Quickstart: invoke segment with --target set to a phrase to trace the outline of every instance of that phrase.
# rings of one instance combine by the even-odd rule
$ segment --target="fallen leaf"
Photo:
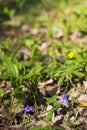
[[[87,94],[86,94],[79,96],[77,100],[79,102],[87,102]]]
[[[63,31],[60,29],[56,30],[58,31],[53,37],[57,39],[62,38],[64,35]]]
[[[35,123],[38,127],[38,125],[42,125],[44,127],[48,126],[47,125],[47,124],[44,120],[40,120],[36,123]]]
[[[44,87],[46,85],[53,83],[53,80],[51,79],[49,80],[48,80],[44,82],[39,82],[38,84],[39,88]]]
[[[87,107],[87,94],[83,94],[85,95],[82,95],[79,97],[77,99],[78,104],[81,106]]]
[[[79,102],[79,105],[82,106],[87,107],[87,102],[81,101],[83,102]]]
[[[82,36],[83,35],[79,32],[75,30],[75,31],[72,32],[70,36],[70,38],[72,41],[78,39],[76,38],[81,38]]]
[[[57,124],[58,124],[62,123],[63,115],[61,115],[55,116],[53,112],[52,121],[52,123]]]
[[[83,81],[83,85],[85,89],[85,90],[87,94],[87,81]]]
[[[25,24],[23,26],[22,24],[21,31],[24,32],[29,32],[30,30],[30,29],[29,25]]]
[[[69,98],[69,100],[72,100],[73,96],[75,98],[79,96],[80,93],[78,89],[76,88],[71,88],[70,92],[68,93],[70,93]]]
[[[21,125],[15,125],[17,126],[13,125],[11,126],[9,126],[9,130],[26,130],[26,128],[25,128]]]
[[[58,85],[53,84],[53,80],[51,79],[49,80],[48,80],[45,82],[39,82],[38,85],[39,91],[41,94],[47,96],[45,95],[49,96],[52,96],[57,94],[60,93],[60,87],[59,89]]]
[[[52,96],[57,94],[60,93],[60,88],[56,85],[52,85],[54,86],[47,86],[39,88],[39,92],[43,95],[48,96]]]
[[[24,61],[28,60],[30,56],[30,52],[29,49],[25,48],[23,50],[22,48],[21,55],[21,59],[25,60]]]

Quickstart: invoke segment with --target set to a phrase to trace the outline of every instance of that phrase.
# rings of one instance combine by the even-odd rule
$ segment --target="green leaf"
[[[5,101],[4,99],[4,104],[6,105],[10,103],[10,99],[6,99]]]
[[[52,96],[54,97],[44,98],[46,99],[48,103],[52,104],[56,107],[60,107],[61,104],[59,103],[56,96]]]
[[[39,63],[38,65],[37,65],[30,70],[29,73],[24,76],[24,79],[27,79],[31,77],[36,75],[40,75],[40,73],[43,68]]]
[[[83,77],[84,75],[84,73],[76,71],[73,71],[72,73],[77,76],[79,77]]]
[[[21,103],[25,102],[24,101],[24,95],[22,91],[16,88],[12,91],[12,95]]]
[[[81,123],[79,121],[71,122],[73,121],[68,121],[67,124],[72,127],[75,127],[80,125]]]
[[[51,128],[51,130],[66,130],[61,126],[57,125],[53,125]]]
[[[46,99],[48,103],[52,104],[57,107],[60,107],[60,104],[57,99],[57,96],[52,96],[54,97],[44,98]]]
[[[5,93],[3,89],[1,87],[0,89],[0,97],[3,97]]]
[[[26,45],[29,49],[33,46],[31,45],[34,45],[34,39],[33,38],[31,39],[25,39],[24,41]]]
[[[10,52],[11,54],[10,49],[11,49],[10,46],[11,48],[10,42],[10,38],[7,38],[7,39],[4,46],[2,45],[0,45],[1,50],[7,55],[5,56],[10,56]]]
[[[51,111],[50,109],[47,115],[44,120],[47,122],[51,121],[54,110],[52,107]]]
[[[4,72],[3,75],[0,75],[0,80],[4,80],[8,78],[8,73],[6,72]]]
[[[55,72],[54,77],[58,77],[62,72],[63,74],[63,70],[59,70]]]
[[[47,101],[48,102],[52,104],[57,100],[57,97],[56,96],[52,96],[54,97],[45,98]]]
[[[66,75],[62,75],[59,77],[58,84],[60,87],[63,82],[65,77],[65,76]]]
[[[8,71],[9,75],[13,77],[18,78],[19,76],[19,72],[17,67],[9,58],[5,56],[4,58],[3,56],[3,62]]]

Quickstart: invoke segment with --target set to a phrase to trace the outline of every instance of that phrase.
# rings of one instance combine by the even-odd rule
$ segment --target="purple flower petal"
[[[32,106],[28,106],[24,108],[24,111],[25,113],[30,112],[34,112],[34,107]]]
[[[61,104],[63,104],[67,102],[68,95],[67,94],[63,94],[60,100],[59,100]]]

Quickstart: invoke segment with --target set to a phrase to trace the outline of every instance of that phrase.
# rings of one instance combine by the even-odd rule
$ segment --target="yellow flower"
[[[72,51],[70,52],[69,52],[68,56],[70,59],[74,57],[75,53]]]

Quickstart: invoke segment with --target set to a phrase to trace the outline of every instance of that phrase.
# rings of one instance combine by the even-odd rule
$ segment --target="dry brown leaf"
[[[21,31],[24,32],[29,32],[30,30],[30,29],[29,25],[25,24],[23,26],[22,24]]]
[[[49,80],[48,80],[44,82],[39,82],[38,84],[39,88],[44,87],[46,85],[53,83],[53,80],[51,79]]]
[[[80,106],[82,106],[87,107],[87,94],[83,94],[85,95],[80,95],[82,96],[78,97],[77,101]]]
[[[15,17],[13,18],[12,19],[8,21],[11,26],[15,26],[16,27],[20,26],[21,22],[21,21],[17,19]]]
[[[85,89],[87,89],[87,81],[83,81],[83,86],[84,84]]]
[[[83,81],[84,89],[85,87],[85,91],[87,94],[87,81]]]
[[[40,88],[39,87],[39,92],[44,95],[47,96],[51,96],[56,95],[60,93],[60,88],[56,85],[52,85],[54,86],[47,86]]]
[[[11,126],[10,125],[9,130],[27,130],[21,125],[17,125],[13,126]]]
[[[72,41],[78,39],[76,38],[81,38],[82,36],[83,35],[79,32],[75,30],[75,31],[72,32],[70,36],[70,38]]]
[[[62,30],[60,29],[58,29],[58,31],[53,37],[57,39],[58,39],[64,36],[64,34]]]
[[[52,123],[57,124],[58,124],[62,123],[63,115],[59,115],[55,116],[53,112],[52,121]]]
[[[79,90],[75,88],[72,88],[70,91],[69,101],[70,99],[71,101],[74,96],[75,98],[79,96],[80,94]]]
[[[49,96],[51,96],[56,95],[60,93],[60,87],[59,89],[58,85],[53,85],[55,86],[46,86],[45,89],[45,94]]]
[[[31,34],[35,36],[36,35],[40,32],[39,31],[37,28],[33,28],[31,31]]]
[[[60,87],[59,89],[58,85],[54,84],[52,79],[49,80],[45,81],[47,82],[39,82],[38,84],[39,92],[44,95],[51,96],[55,95],[59,93],[60,93]]]
[[[28,60],[30,56],[30,52],[29,49],[25,48],[23,50],[22,48],[21,54],[21,58],[26,61],[27,60]]]
[[[87,94],[86,94],[79,96],[77,99],[78,102],[87,102]]]
[[[47,42],[45,41],[46,42],[43,41],[38,42],[40,43],[41,42],[41,44],[42,45],[38,46],[38,50],[44,53],[48,52],[47,51]]]
[[[36,123],[34,124],[39,125],[43,125],[41,126],[46,127],[48,125],[45,121],[41,120],[40,120]]]

